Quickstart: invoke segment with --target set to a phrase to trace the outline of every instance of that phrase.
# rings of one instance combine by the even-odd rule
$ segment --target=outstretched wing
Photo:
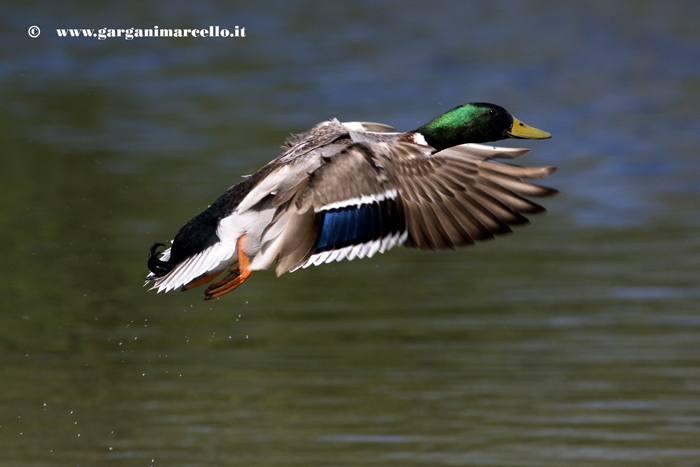
[[[473,144],[465,144],[441,151],[429,157],[417,157],[413,145],[403,145],[395,149],[402,154],[395,158],[396,183],[401,187],[401,199],[405,208],[408,234],[406,246],[421,249],[450,249],[471,244],[476,241],[490,239],[499,234],[510,232],[512,226],[529,222],[523,215],[544,212],[544,208],[526,198],[553,195],[556,190],[531,184],[525,180],[545,178],[555,171],[555,167],[523,167],[501,163],[496,159],[510,159],[524,156],[530,150],[515,148],[502,148]]]
[[[511,231],[510,226],[528,222],[523,214],[539,213],[545,209],[526,198],[554,194],[556,190],[529,184],[525,180],[546,177],[556,169],[549,167],[528,168],[500,163],[494,159],[519,157],[530,151],[526,149],[498,148],[480,145],[462,145],[433,154],[430,147],[402,142],[383,143],[364,140],[346,145],[336,153],[322,157],[321,163],[292,196],[284,197],[291,203],[271,226],[261,252],[274,249],[278,275],[302,267],[375,254],[401,244],[418,249],[449,249],[470,244]]]

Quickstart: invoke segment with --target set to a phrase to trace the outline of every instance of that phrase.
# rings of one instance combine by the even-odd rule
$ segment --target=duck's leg
[[[186,291],[191,289],[197,287],[201,286],[213,280],[225,270],[223,269],[210,273],[206,273],[194,279],[190,282],[185,285],[181,288],[182,291]]]
[[[230,273],[222,279],[211,284],[205,291],[205,300],[207,300],[220,297],[232,291],[242,284],[251,274],[250,265],[250,261],[243,251],[242,245],[247,235],[243,234],[237,241],[238,257],[238,266],[231,269]]]

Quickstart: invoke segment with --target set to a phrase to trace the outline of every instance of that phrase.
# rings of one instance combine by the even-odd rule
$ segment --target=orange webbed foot
[[[243,251],[242,244],[246,236],[245,234],[238,239],[237,244],[239,262],[237,267],[231,269],[230,273],[226,276],[210,285],[204,293],[206,300],[220,297],[234,290],[242,284],[251,274],[249,259]]]
[[[186,291],[203,285],[211,281],[223,272],[223,270],[218,270],[211,273],[206,273],[196,278],[182,287],[181,290]]]

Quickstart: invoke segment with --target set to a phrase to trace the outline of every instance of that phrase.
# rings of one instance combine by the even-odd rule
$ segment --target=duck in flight
[[[412,131],[402,133],[385,124],[362,122],[342,123],[335,119],[319,123],[306,132],[289,136],[281,155],[228,190],[204,211],[193,218],[179,230],[168,249],[157,251],[163,244],[157,243],[151,247],[146,282],[159,292],[177,289],[187,290],[209,283],[226,271],[227,275],[209,285],[204,294],[206,299],[217,298],[237,288],[255,271],[267,269],[276,263],[276,275],[328,262],[367,257],[400,245],[423,250],[442,250],[465,246],[511,231],[511,226],[528,223],[524,215],[545,212],[544,208],[528,199],[556,194],[554,189],[531,184],[527,180],[545,178],[555,171],[556,167],[524,167],[500,162],[528,154],[528,149],[494,147],[481,144],[508,138],[547,139],[550,134],[524,124],[500,106],[484,103],[472,103],[456,107]]]

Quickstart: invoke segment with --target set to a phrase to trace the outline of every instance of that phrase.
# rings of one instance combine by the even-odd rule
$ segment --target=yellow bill
[[[525,124],[513,117],[513,122],[512,126],[510,130],[505,133],[511,138],[530,139],[546,139],[551,138],[551,134],[548,133]]]

